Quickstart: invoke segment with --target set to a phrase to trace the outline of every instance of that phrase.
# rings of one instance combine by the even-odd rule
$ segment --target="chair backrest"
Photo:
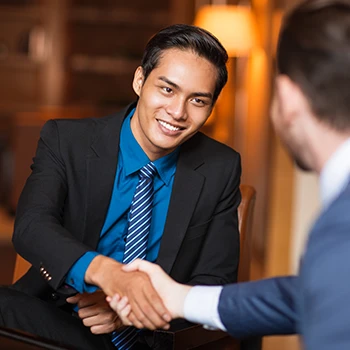
[[[24,259],[18,254],[17,253],[14,269],[13,278],[12,282],[14,283],[20,278],[27,272],[31,265],[29,262]]]
[[[242,199],[241,203],[238,208],[238,216],[240,236],[240,256],[238,277],[238,281],[248,281],[250,277],[251,247],[252,249],[252,227],[254,208],[256,193],[255,189],[253,187],[246,185],[241,185],[240,188]],[[17,254],[13,278],[13,283],[21,277],[28,271],[30,264],[19,255]]]
[[[250,280],[250,272],[252,249],[253,234],[252,229],[253,217],[255,205],[256,193],[255,189],[248,185],[241,185],[240,187],[242,198],[241,203],[238,208],[238,217],[240,236],[240,256],[238,276],[238,281],[242,282]]]

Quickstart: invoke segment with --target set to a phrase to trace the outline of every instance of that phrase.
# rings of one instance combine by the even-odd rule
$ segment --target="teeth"
[[[157,121],[162,125],[162,126],[171,131],[177,131],[181,129],[178,127],[172,126],[172,125],[160,120]]]

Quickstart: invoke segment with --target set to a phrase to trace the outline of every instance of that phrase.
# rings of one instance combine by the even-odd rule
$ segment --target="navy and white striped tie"
[[[138,258],[143,259],[146,257],[148,236],[151,223],[153,198],[153,179],[157,169],[151,161],[150,163],[141,168],[139,172],[140,179],[135,191],[129,214],[129,222],[123,259],[123,264],[128,264]],[[112,333],[112,341],[118,350],[130,350],[137,340],[138,330],[133,327],[128,327],[120,332],[116,331]]]

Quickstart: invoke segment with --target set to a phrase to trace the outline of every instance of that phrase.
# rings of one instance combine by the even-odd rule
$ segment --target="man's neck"
[[[321,174],[322,170],[330,159],[336,151],[346,140],[350,138],[350,132],[340,132],[336,130],[332,129],[328,126],[323,125],[319,125],[319,126],[312,135],[309,141],[310,150],[313,160],[313,164],[312,168],[319,175]]]

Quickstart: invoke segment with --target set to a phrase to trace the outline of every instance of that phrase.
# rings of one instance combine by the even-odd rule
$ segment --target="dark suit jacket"
[[[13,240],[17,252],[33,265],[27,274],[16,284],[16,288],[47,299],[54,290],[64,291],[62,287],[67,273],[76,260],[86,252],[96,248],[110,201],[115,175],[118,157],[119,135],[123,119],[134,106],[130,105],[118,114],[102,118],[73,120],[50,120],[43,127],[32,167],[32,173],[26,183],[18,203]],[[239,255],[239,235],[237,223],[237,208],[240,202],[239,186],[241,169],[239,155],[230,148],[211,139],[201,133],[198,133],[182,145],[178,160],[172,193],[157,263],[175,279],[183,283],[198,284],[225,284],[236,280]]]
[[[350,284],[349,280],[350,272],[350,183],[347,187],[339,196],[320,216],[316,222],[311,232],[298,276],[292,277],[281,277],[249,283],[228,286],[224,287],[220,296],[219,309],[220,316],[229,333],[234,336],[241,337],[252,335],[286,334],[297,333],[301,334],[305,350],[350,350]]]

